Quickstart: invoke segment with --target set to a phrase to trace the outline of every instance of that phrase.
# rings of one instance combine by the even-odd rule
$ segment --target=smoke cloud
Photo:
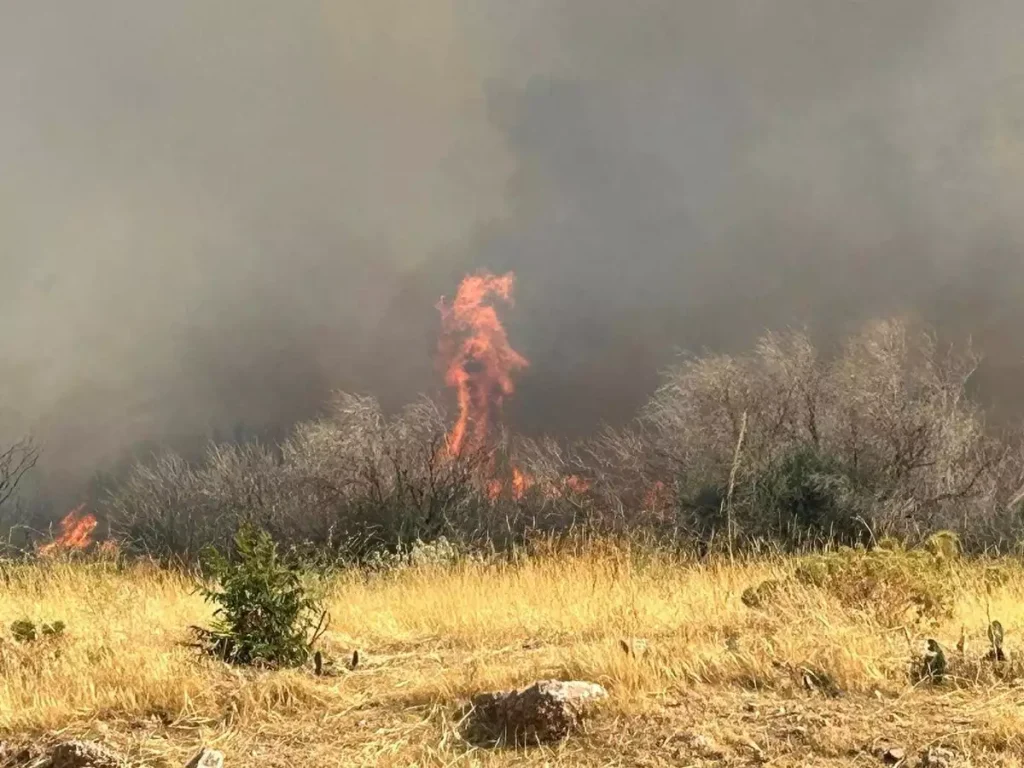
[[[505,416],[522,431],[576,434],[629,417],[679,348],[742,349],[764,328],[797,323],[830,338],[880,314],[918,314],[953,336],[971,334],[988,357],[986,395],[1006,413],[1024,412],[1014,386],[1023,366],[1024,196],[1024,9],[1016,2],[793,0],[643,0],[435,0],[426,4],[387,0],[174,2],[42,0],[7,4],[0,13],[0,433],[35,432],[43,442],[50,488],[71,488],[142,442],[190,445],[238,426],[273,433],[316,413],[335,387],[376,393],[389,407],[444,386],[435,361],[439,295],[451,295],[463,273],[482,268],[517,272],[517,306],[504,313],[512,342],[531,361]]]

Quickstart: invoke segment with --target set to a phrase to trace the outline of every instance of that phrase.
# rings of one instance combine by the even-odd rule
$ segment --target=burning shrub
[[[38,554],[44,557],[52,557],[62,553],[68,554],[88,550],[93,544],[92,536],[97,524],[97,520],[95,516],[87,512],[84,503],[71,511],[60,521],[61,533],[49,544],[39,547]]]
[[[326,417],[297,426],[290,437],[275,451],[256,444],[211,446],[204,460],[194,467],[175,455],[165,455],[151,465],[138,465],[111,498],[112,518],[121,536],[139,549],[191,559],[205,546],[226,547],[239,524],[251,521],[270,533],[276,541],[297,548],[358,559],[374,549],[393,549],[400,541],[431,541],[441,535],[464,537],[492,525],[487,514],[489,504],[479,482],[488,454],[466,451],[456,458],[445,454],[447,431],[443,414],[429,401],[416,402],[389,420],[374,399],[339,393]]]
[[[289,667],[300,666],[308,660],[313,645],[325,628],[326,613],[321,611],[318,600],[308,594],[297,568],[280,560],[275,543],[267,533],[247,525],[242,527],[235,538],[235,550],[230,560],[215,550],[208,550],[205,564],[208,576],[216,582],[214,586],[203,586],[200,590],[207,600],[216,604],[214,625],[210,628],[193,627],[199,646],[208,653],[228,662],[238,664],[266,664]]]
[[[283,509],[296,529],[310,525],[309,509],[321,510],[318,535],[329,535],[350,543],[362,538],[362,550],[395,546],[401,541],[432,540],[440,536],[465,534],[474,527],[486,524],[486,499],[481,489],[480,478],[489,456],[484,452],[465,450],[457,456],[448,455],[445,415],[429,400],[419,401],[388,420],[373,399],[340,393],[327,418],[299,426],[282,448],[289,499]]]
[[[151,552],[192,559],[205,545],[226,546],[240,522],[254,521],[281,544],[321,553],[323,558],[363,560],[373,551],[396,552],[403,541],[435,542],[441,536],[459,544],[486,542],[502,549],[535,532],[591,531],[625,533],[639,529],[676,542],[695,542],[702,552],[727,540],[730,547],[769,541],[793,548],[830,540],[853,544],[871,536],[905,539],[948,527],[971,547],[1024,532],[1024,464],[1010,452],[1013,444],[987,434],[980,410],[967,395],[967,383],[978,360],[970,351],[943,353],[932,337],[897,322],[876,323],[848,342],[833,359],[821,356],[804,333],[767,334],[749,355],[695,357],[669,373],[634,425],[570,447],[548,440],[507,439],[498,433],[501,401],[512,392],[512,373],[527,363],[510,345],[491,303],[511,299],[511,278],[482,277],[465,283],[451,306],[442,304],[444,363],[460,407],[453,428],[439,407],[424,399],[389,417],[372,398],[339,394],[323,418],[297,426],[280,447],[217,445],[195,466],[172,454],[136,468],[109,501],[112,524],[126,542]]]

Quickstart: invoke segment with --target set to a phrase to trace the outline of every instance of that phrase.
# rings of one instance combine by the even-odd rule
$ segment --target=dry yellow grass
[[[225,751],[229,766],[294,764],[371,766],[532,765],[848,765],[870,763],[885,743],[903,745],[911,755],[929,745],[949,745],[969,764],[1024,766],[1024,689],[981,662],[989,613],[1005,625],[1011,654],[1024,617],[1024,568],[1007,563],[1002,586],[983,588],[983,563],[964,564],[956,573],[954,615],[925,630],[842,604],[831,593],[787,580],[793,564],[785,559],[742,564],[686,565],[613,547],[596,547],[583,554],[538,557],[513,565],[477,564],[407,570],[385,576],[345,573],[329,583],[331,627],[324,641],[328,654],[341,659],[360,648],[364,659],[356,671],[319,679],[307,671],[257,672],[232,669],[201,658],[183,645],[189,625],[207,622],[210,612],[185,576],[144,565],[65,563],[2,566],[0,582],[0,737],[20,741],[70,735],[104,739],[144,764],[180,765],[201,742]],[[455,718],[459,705],[472,693],[564,675],[603,683],[612,695],[586,729],[561,747],[488,751],[462,741]],[[925,631],[948,647],[954,680],[940,687],[909,682],[910,649],[925,639]],[[16,644],[6,627],[21,618],[68,623],[65,638]],[[765,610],[750,609],[740,600],[743,589],[771,577],[785,584]],[[803,668],[831,677],[845,695],[834,699],[803,686]],[[637,660],[622,652],[620,639],[647,638],[651,651]],[[967,632],[967,652],[953,650],[964,626]]]

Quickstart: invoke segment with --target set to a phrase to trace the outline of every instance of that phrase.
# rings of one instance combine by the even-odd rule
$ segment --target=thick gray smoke
[[[437,0],[412,4],[401,0],[180,0],[176,2],[37,0],[0,8],[0,432],[34,431],[47,446],[43,464],[54,487],[70,487],[142,441],[189,443],[232,428],[279,429],[316,412],[334,387],[374,392],[390,406],[441,386],[433,361],[438,322],[434,304],[467,270],[517,270],[518,306],[507,315],[513,343],[533,361],[510,408],[509,419],[523,430],[577,433],[629,416],[678,348],[741,348],[765,327],[797,323],[831,336],[877,314],[918,313],[954,335],[973,334],[990,359],[989,390],[1003,408],[1024,411],[1014,385],[1024,353],[1017,329],[1024,317],[1024,56],[1020,52],[1024,11],[1018,2],[761,0]]]

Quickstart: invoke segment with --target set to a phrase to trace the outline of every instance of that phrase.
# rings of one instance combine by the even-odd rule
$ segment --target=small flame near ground
[[[517,467],[513,465],[511,481],[507,483],[501,479],[492,479],[488,481],[486,488],[488,497],[493,501],[501,497],[507,486],[512,498],[518,501],[523,499],[529,490],[536,485],[535,479]]]
[[[93,542],[92,535],[97,525],[97,518],[86,510],[86,505],[82,504],[69,512],[60,523],[61,533],[55,540],[39,549],[39,554],[43,556],[52,556],[61,552],[86,550]]]

